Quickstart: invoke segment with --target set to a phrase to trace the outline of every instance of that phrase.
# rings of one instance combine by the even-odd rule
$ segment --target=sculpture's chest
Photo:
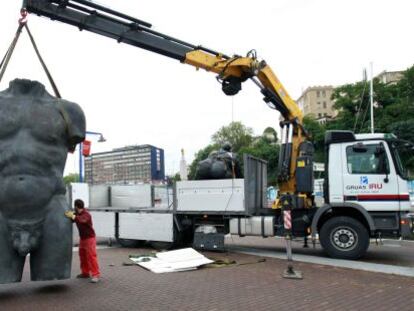
[[[19,97],[0,97],[0,139],[13,135],[23,129],[30,131],[34,136],[39,138],[53,141],[62,136],[65,132],[65,123],[56,102],[45,100],[41,98]]]

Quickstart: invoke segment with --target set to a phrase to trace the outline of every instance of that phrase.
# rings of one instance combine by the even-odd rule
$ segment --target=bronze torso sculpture
[[[35,281],[42,280],[64,279],[70,277],[72,252],[72,223],[64,217],[64,211],[69,208],[65,196],[65,188],[62,177],[68,150],[74,150],[75,146],[85,138],[85,118],[82,110],[77,104],[55,98],[47,93],[43,85],[35,81],[16,79],[10,83],[9,88],[0,93],[0,283],[17,282],[21,280],[26,255],[30,253],[31,279]]]

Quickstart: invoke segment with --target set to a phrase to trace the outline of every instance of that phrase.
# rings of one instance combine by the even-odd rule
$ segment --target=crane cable
[[[19,25],[16,32],[15,36],[0,64],[0,82],[1,82],[9,63],[18,41],[23,28],[25,28],[29,36],[30,40],[43,69],[45,72],[50,83],[57,98],[61,99],[60,93],[42,57],[32,34],[27,24],[27,19],[28,13],[26,9],[22,8],[20,12],[21,16],[19,19]]]
[[[364,99],[366,87],[367,85],[367,81],[364,81],[364,85],[362,93],[360,100],[360,103],[356,114],[356,118],[354,123],[354,127],[353,129],[355,133],[357,127],[360,114],[362,112],[361,110]],[[363,123],[364,121],[364,120],[362,121]],[[365,117],[363,118],[365,119]]]
[[[9,63],[11,57],[14,51],[16,45],[21,33],[24,26],[22,23],[19,23],[19,25],[14,38],[7,51],[3,58],[1,63],[0,64],[0,70],[1,68],[0,75],[0,83],[2,79]]]

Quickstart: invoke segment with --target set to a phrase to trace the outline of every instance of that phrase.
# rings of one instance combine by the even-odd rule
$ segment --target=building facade
[[[338,112],[334,108],[334,102],[330,99],[334,91],[334,86],[315,86],[313,87],[308,87],[302,94],[297,101],[300,108],[303,112],[305,116],[312,115],[315,119],[321,123],[325,123],[326,121],[336,117]]]
[[[160,182],[165,180],[164,150],[150,145],[138,145],[136,146],[129,146],[115,149],[111,151],[92,154],[85,158],[85,182],[92,184],[133,184],[145,182]]]
[[[184,153],[184,149],[181,149],[181,153],[180,168],[180,172],[179,172],[181,180],[183,181],[188,180],[188,166],[185,157]]]
[[[375,77],[381,82],[385,84],[389,84],[396,83],[403,77],[404,72],[402,71],[384,71],[379,74]]]

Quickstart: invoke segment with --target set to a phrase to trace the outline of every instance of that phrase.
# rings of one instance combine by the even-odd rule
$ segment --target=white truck
[[[244,159],[244,179],[237,179],[190,181],[177,182],[169,195],[167,188],[162,189],[149,185],[121,186],[92,186],[89,190],[89,200],[99,235],[116,238],[123,245],[133,245],[141,241],[151,241],[155,244],[163,243],[170,246],[192,243],[195,248],[223,250],[225,234],[230,234],[242,236],[260,236],[267,237],[284,235],[284,225],[281,209],[269,209],[266,201],[267,175],[267,162],[246,155]],[[405,160],[412,156],[411,145],[388,134],[362,134],[356,135],[347,131],[334,131],[326,133],[326,164],[327,169],[324,185],[324,196],[325,202],[321,207],[301,208],[296,202],[292,211],[292,232],[295,237],[318,236],[323,249],[333,258],[356,259],[365,254],[371,238],[391,238],[412,237],[414,233],[414,217],[408,189],[407,174],[404,164]],[[106,225],[101,227],[104,217]],[[161,199],[162,190],[165,193]]]

